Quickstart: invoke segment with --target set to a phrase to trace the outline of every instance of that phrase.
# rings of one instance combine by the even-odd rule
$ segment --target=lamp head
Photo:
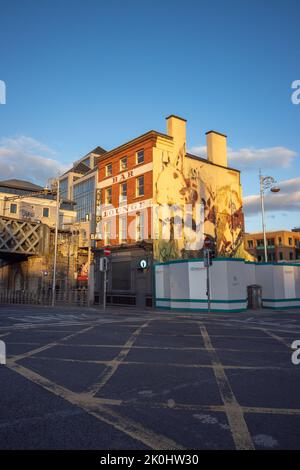
[[[271,188],[270,191],[274,193],[276,193],[280,192],[280,188],[277,186],[275,186]]]

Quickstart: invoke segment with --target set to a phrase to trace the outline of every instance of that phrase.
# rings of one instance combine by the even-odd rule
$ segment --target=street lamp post
[[[94,300],[94,266],[92,260],[92,238],[91,238],[93,222],[93,216],[91,213],[87,213],[85,219],[89,222],[88,237],[89,237],[88,242],[88,261],[87,259],[88,267],[88,284],[87,303],[89,307],[91,306]]]
[[[260,169],[259,173],[260,189],[261,210],[262,218],[263,239],[264,241],[264,254],[265,262],[269,261],[268,260],[267,249],[266,230],[265,217],[264,196],[266,190],[270,189],[270,191],[275,193],[280,191],[279,187],[275,186],[276,182],[276,181],[273,177],[269,176],[263,176]]]
[[[54,308],[55,304],[55,296],[56,282],[57,260],[57,256],[58,236],[59,216],[60,204],[59,183],[59,178],[57,178],[56,183],[56,211],[55,228],[55,232],[54,253],[53,271],[52,290],[52,305]]]

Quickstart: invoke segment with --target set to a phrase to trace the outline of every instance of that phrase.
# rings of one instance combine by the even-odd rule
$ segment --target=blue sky
[[[300,139],[299,135],[300,107],[291,103],[291,83],[300,78],[299,20],[300,3],[292,0],[225,0],[219,1],[193,0],[111,1],[97,0],[63,1],[51,0],[0,0],[1,17],[0,38],[0,79],[5,81],[7,89],[6,105],[0,105],[0,179],[16,176],[41,182],[50,173],[79,158],[97,145],[110,149],[150,129],[165,131],[165,117],[173,113],[188,119],[188,148],[202,151],[205,144],[205,131],[214,129],[227,134],[231,165],[241,169],[245,200],[246,226],[247,231],[261,230],[257,203],[259,167],[282,183],[282,193],[267,196],[267,229],[291,228],[300,224]]]

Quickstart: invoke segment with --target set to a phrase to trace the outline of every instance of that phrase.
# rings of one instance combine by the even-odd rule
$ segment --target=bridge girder
[[[47,225],[27,220],[23,220],[0,216],[0,256],[9,255],[22,255],[29,256],[46,254],[49,250],[50,229]]]

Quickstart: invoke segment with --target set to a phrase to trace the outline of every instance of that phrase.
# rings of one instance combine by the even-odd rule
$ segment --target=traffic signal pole
[[[206,264],[206,287],[207,303],[207,307],[209,313],[211,310],[211,304],[210,285],[210,251],[208,248],[205,252]]]
[[[210,267],[212,264],[212,260],[215,256],[215,252],[214,250],[215,246],[215,242],[212,240],[207,236],[204,241],[204,248],[203,252],[204,258],[204,267],[206,267],[206,286],[207,304],[207,308],[209,313],[211,310],[211,297],[210,276]]]
[[[107,283],[107,274],[109,262],[108,258],[105,256],[101,258],[100,259],[100,265],[99,267],[101,272],[103,272],[103,308],[105,311],[106,307],[106,303]],[[104,249],[104,254],[110,255],[110,250],[106,249]],[[100,306],[100,301],[99,304]]]
[[[106,307],[106,300],[107,284],[107,270],[105,270],[104,273],[103,280],[104,278],[103,293],[103,308],[105,311]]]

